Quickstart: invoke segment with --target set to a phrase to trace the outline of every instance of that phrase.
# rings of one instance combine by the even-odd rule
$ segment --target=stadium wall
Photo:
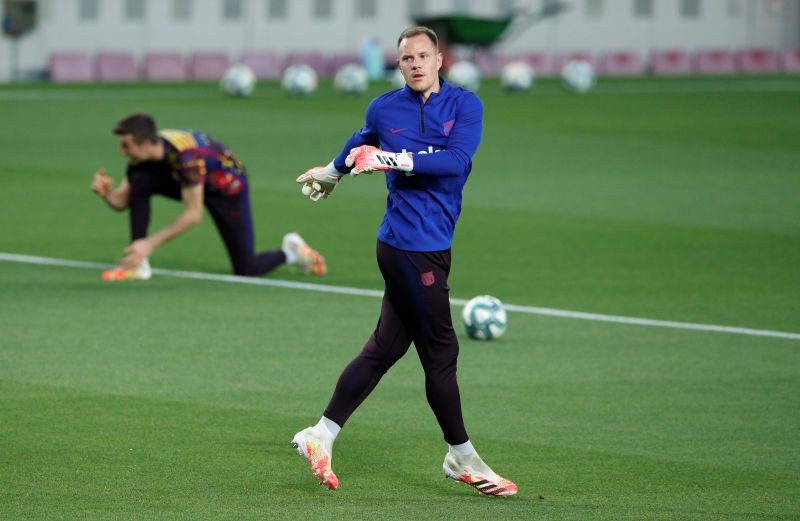
[[[318,51],[328,53],[357,52],[364,39],[374,36],[385,51],[392,52],[398,31],[413,23],[414,13],[430,16],[459,13],[496,19],[513,10],[539,9],[543,0],[131,0],[38,0],[39,21],[35,30],[13,42],[7,37],[0,38],[0,81],[9,81],[15,74],[24,79],[46,77],[48,58],[54,52],[72,51],[93,54],[102,51],[130,51],[139,59],[149,51],[174,51],[186,54],[197,51],[223,51],[234,61],[245,51]],[[750,47],[785,49],[800,45],[800,3],[796,0],[564,0],[568,10],[556,17],[529,24],[520,23],[507,32],[508,37],[494,45],[494,50],[506,53],[533,51],[549,53],[585,51],[596,53],[614,50],[631,50],[647,57],[655,49],[680,49],[691,53],[708,47],[735,50]]]

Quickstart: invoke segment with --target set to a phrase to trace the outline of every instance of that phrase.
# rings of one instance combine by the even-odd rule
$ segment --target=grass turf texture
[[[798,341],[626,326],[511,314],[508,334],[492,345],[463,340],[459,371],[468,429],[486,461],[520,485],[519,497],[497,502],[441,477],[442,438],[425,402],[421,370],[413,352],[401,361],[354,416],[337,443],[334,464],[343,486],[336,494],[319,489],[288,442],[295,431],[317,420],[341,369],[363,342],[377,319],[378,299],[155,277],[149,284],[104,285],[93,271],[0,263],[0,519],[291,519],[324,516],[334,519],[431,519],[477,517],[506,519],[795,519],[800,515],[799,366]],[[800,190],[800,80],[792,78],[741,79],[608,81],[586,96],[571,96],[544,81],[531,93],[508,97],[491,81],[480,91],[486,107],[485,134],[465,196],[464,213],[454,245],[452,296],[464,298],[487,292],[516,304],[800,332],[800,212],[796,201]],[[347,135],[360,125],[366,98],[337,97],[326,83],[309,99],[288,99],[271,83],[246,100],[225,99],[209,85],[0,88],[2,201],[0,251],[112,263],[126,243],[126,216],[110,212],[87,191],[92,171],[103,165],[118,178],[122,168],[109,127],[131,110],[150,110],[164,126],[190,126],[210,131],[238,151],[250,168],[258,245],[276,245],[285,231],[298,230],[329,259],[328,284],[381,288],[373,251],[385,193],[381,177],[346,179],[332,199],[315,205],[300,197],[293,175],[334,155]],[[198,228],[160,249],[152,260],[156,267],[227,273],[227,258],[209,218]],[[157,203],[154,226],[165,224],[180,208],[172,202]],[[284,267],[273,277],[308,280]]]

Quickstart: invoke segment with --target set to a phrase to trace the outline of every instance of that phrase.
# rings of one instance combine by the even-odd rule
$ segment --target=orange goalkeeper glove
[[[377,170],[397,170],[407,172],[413,171],[413,156],[409,153],[397,153],[384,151],[373,146],[365,145],[364,145],[352,149],[344,162],[348,167],[352,167],[351,175],[357,175],[363,173],[371,173]]]

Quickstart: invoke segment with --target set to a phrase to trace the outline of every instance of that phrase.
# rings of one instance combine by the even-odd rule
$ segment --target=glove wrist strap
[[[331,162],[324,166],[324,172],[327,174],[332,176],[341,177],[343,174],[338,171],[334,166],[334,161],[332,160]]]

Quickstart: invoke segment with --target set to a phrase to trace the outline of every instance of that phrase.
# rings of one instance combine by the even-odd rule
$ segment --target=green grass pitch
[[[441,475],[445,444],[425,401],[422,372],[413,349],[387,376],[345,427],[335,447],[334,466],[342,485],[336,493],[319,488],[289,443],[294,432],[317,421],[340,372],[374,328],[380,305],[378,298],[158,276],[145,284],[102,284],[97,270],[0,262],[0,520],[266,519],[783,520],[800,519],[800,339],[608,323],[511,312],[506,336],[493,343],[462,340],[459,375],[468,431],[487,463],[519,484],[520,494],[507,500],[488,498]],[[800,77],[607,80],[585,96],[564,93],[555,82],[541,81],[531,93],[508,95],[493,80],[484,83],[485,132],[465,194],[455,241],[450,295],[462,299],[489,292],[509,304],[800,334]],[[13,86],[0,87],[0,252],[113,264],[126,244],[127,217],[110,211],[88,190],[92,172],[103,166],[118,180],[124,167],[110,129],[120,117],[139,109],[153,113],[164,127],[193,127],[209,131],[237,151],[249,167],[258,247],[274,247],[286,231],[298,231],[328,258],[330,274],[319,283],[375,290],[382,286],[374,258],[375,234],[383,209],[386,188],[380,175],[347,178],[330,200],[314,204],[301,196],[293,178],[306,168],[327,162],[361,122],[368,97],[340,97],[324,82],[314,97],[288,99],[275,84],[262,84],[250,99],[228,99],[213,85]],[[153,267],[224,274],[230,267],[210,218],[161,249],[152,258]],[[181,207],[161,200],[154,207],[154,227],[167,223]],[[308,282],[304,275],[283,267],[269,278]]]

